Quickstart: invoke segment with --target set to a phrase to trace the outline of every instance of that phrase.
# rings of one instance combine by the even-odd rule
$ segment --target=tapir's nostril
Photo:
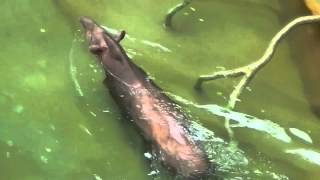
[[[95,45],[91,45],[89,48],[90,52],[92,52],[94,54],[99,54],[103,52],[103,51],[107,49],[107,47]]]

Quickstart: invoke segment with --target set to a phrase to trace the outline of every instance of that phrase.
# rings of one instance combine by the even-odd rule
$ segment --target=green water
[[[150,1],[146,0],[127,1],[121,0],[53,0],[49,1],[13,0],[2,0],[0,22],[0,40],[1,44],[0,59],[0,179],[9,180],[67,179],[142,180],[153,179],[148,174],[153,170],[144,155],[147,150],[140,135],[129,121],[123,118],[102,83],[104,76],[94,57],[89,54],[77,20],[80,15],[91,16],[104,25],[116,29],[125,29],[129,35],[122,43],[135,62],[146,70],[155,80],[157,84],[173,96],[184,107],[198,123],[216,134],[210,136],[212,145],[206,150],[221,167],[218,174],[228,179],[317,179],[320,175],[320,119],[310,110],[310,102],[320,102],[318,92],[319,86],[315,78],[310,77],[307,72],[315,65],[306,65],[304,60],[309,44],[318,44],[304,41],[304,34],[307,28],[295,31],[281,45],[271,63],[262,70],[249,86],[252,91],[245,91],[235,110],[258,118],[249,118],[245,115],[232,112],[226,113],[213,104],[226,105],[226,99],[237,79],[221,80],[206,84],[202,93],[198,93],[192,88],[197,76],[217,71],[222,66],[228,68],[236,67],[253,61],[260,57],[271,37],[290,19],[308,13],[300,0],[240,0],[234,1],[196,0],[191,4],[192,8],[185,9],[174,18],[174,30],[168,31],[162,27],[164,16],[168,9],[177,4],[177,0]],[[231,122],[234,126],[235,139],[238,143],[238,150],[230,147],[223,116],[234,116]],[[162,169],[155,179],[174,179]]]

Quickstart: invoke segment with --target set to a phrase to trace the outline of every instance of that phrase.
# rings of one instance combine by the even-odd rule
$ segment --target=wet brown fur
[[[142,132],[145,138],[151,142],[159,158],[164,164],[168,166],[185,179],[205,179],[207,175],[209,167],[209,162],[204,151],[192,138],[188,129],[188,122],[186,117],[176,105],[163,92],[153,81],[149,79],[145,72],[131,61],[119,43],[125,37],[125,33],[123,30],[118,37],[114,37],[92,20],[82,16],[80,20],[86,32],[86,36],[89,42],[89,48],[92,53],[96,55],[101,62],[106,72],[106,78],[105,82],[112,96],[122,111],[129,115],[134,121]]]

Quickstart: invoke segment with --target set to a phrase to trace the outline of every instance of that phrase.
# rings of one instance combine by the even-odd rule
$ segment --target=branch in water
[[[313,16],[305,16],[297,18],[290,22],[275,35],[270,42],[262,57],[256,61],[250,64],[235,69],[227,70],[216,72],[211,75],[203,75],[199,77],[195,85],[196,89],[200,90],[203,83],[209,81],[223,78],[227,78],[242,77],[238,84],[236,85],[234,89],[230,95],[227,107],[234,110],[236,104],[239,99],[239,97],[243,91],[243,90],[251,81],[260,69],[261,69],[270,61],[274,54],[277,47],[282,39],[293,29],[303,24],[309,24],[317,22],[320,22],[320,15],[315,15]]]
[[[193,0],[182,0],[184,1],[180,3],[174,7],[170,9],[169,10],[166,15],[164,25],[167,28],[171,28],[172,26],[172,20],[174,15],[189,5],[192,1]]]

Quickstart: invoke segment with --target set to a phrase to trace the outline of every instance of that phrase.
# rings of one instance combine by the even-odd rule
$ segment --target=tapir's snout
[[[81,17],[80,18],[80,22],[85,30],[90,31],[91,31],[98,25],[94,22],[95,21],[89,18],[90,17],[83,16]]]
[[[84,16],[80,17],[80,22],[85,30],[86,32],[86,37],[89,42],[89,50],[94,54],[98,55],[108,48],[108,46],[104,38],[104,34],[105,32],[95,21],[88,17]]]

